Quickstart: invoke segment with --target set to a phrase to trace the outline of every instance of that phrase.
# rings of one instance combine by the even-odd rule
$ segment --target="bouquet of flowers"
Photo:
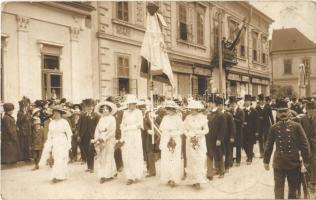
[[[194,136],[190,138],[190,142],[194,150],[198,149],[200,147],[199,140],[196,136]]]
[[[115,143],[114,149],[116,149],[121,148],[124,144],[126,142],[122,141],[117,141],[116,145]]]
[[[170,152],[174,153],[175,147],[176,147],[176,143],[174,139],[173,140],[172,136],[167,144],[167,147]]]

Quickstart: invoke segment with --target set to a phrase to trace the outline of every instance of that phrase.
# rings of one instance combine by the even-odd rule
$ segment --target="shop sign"
[[[257,78],[252,78],[252,83],[254,83],[261,84],[261,80]]]
[[[227,79],[230,80],[237,81],[241,81],[240,75],[230,73],[230,75],[229,73]]]
[[[211,70],[209,69],[199,67],[195,67],[194,70],[194,74],[196,75],[211,76]]]
[[[242,76],[242,81],[245,82],[249,82],[249,80],[250,80],[248,76]]]

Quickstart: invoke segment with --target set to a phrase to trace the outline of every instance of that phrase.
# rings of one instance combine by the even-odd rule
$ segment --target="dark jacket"
[[[116,128],[117,126],[116,131],[115,137],[117,140],[121,139],[121,129],[119,128],[121,124],[123,116],[124,110],[119,110],[121,111],[117,111],[115,115],[116,121]]]
[[[45,129],[41,128],[37,130],[33,129],[32,134],[32,150],[42,150],[46,139],[45,137],[44,130]]]
[[[316,119],[312,119],[307,116],[305,116],[300,119],[300,122],[304,130],[310,145],[311,153],[311,164],[313,164],[313,166],[316,166]]]
[[[209,132],[210,133],[206,134],[206,138],[207,152],[209,153],[213,152],[216,146],[216,142],[217,140],[221,141],[221,145],[222,144],[224,143],[225,133],[227,129],[227,124],[225,116],[223,112],[218,110],[214,112],[210,112],[207,116],[208,122]]]
[[[243,145],[243,129],[245,117],[244,111],[240,108],[239,107],[235,110],[237,111],[232,111],[233,113],[234,121],[236,129],[236,133],[235,144],[236,147],[242,147]]]
[[[251,107],[249,111],[246,109],[244,109],[245,117],[243,133],[244,138],[244,145],[251,144],[251,143],[254,144],[256,143],[256,134],[258,131],[258,120],[257,113],[256,109],[255,109]]]
[[[19,146],[16,127],[15,120],[12,116],[8,114],[4,114],[3,118],[1,120],[1,163],[14,163],[18,161],[19,157]]]
[[[231,112],[227,111],[226,110],[224,114],[225,116],[227,124],[227,127],[225,135],[225,140],[227,141],[231,139],[231,138],[235,139],[236,137],[236,126],[234,122],[234,118]]]
[[[276,149],[274,154],[273,163],[273,168],[287,170],[298,168],[300,165],[300,159],[299,152],[300,150],[304,163],[310,163],[310,147],[305,133],[301,125],[291,120],[281,121],[271,127],[267,140],[264,155],[264,163],[269,164],[270,160],[273,150],[274,143],[276,143]]]
[[[32,119],[29,113],[24,113],[24,112],[20,110],[17,115],[17,120],[16,124],[18,129],[18,132],[19,136],[30,136],[32,132]]]
[[[272,124],[274,124],[274,122],[272,114],[272,110],[270,106],[268,105],[264,105],[262,109],[261,106],[258,105],[256,108],[258,120],[258,132],[259,134],[264,135],[268,134],[268,133],[270,129]]]
[[[87,113],[82,113],[80,116],[78,123],[78,133],[80,137],[80,138],[89,140],[94,138],[94,135],[96,127],[100,118],[98,114],[94,112],[93,111],[89,117]]]

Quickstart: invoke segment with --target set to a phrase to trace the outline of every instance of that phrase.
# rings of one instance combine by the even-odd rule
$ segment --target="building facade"
[[[168,26],[163,31],[169,57],[174,74],[176,85],[173,89],[168,85],[156,82],[154,84],[154,93],[166,96],[182,97],[196,95],[203,95],[207,91],[218,91],[219,85],[219,73],[218,64],[211,63],[218,50],[219,25],[222,20],[222,36],[228,39],[233,39],[236,35],[236,29],[245,17],[252,18],[243,33],[237,48],[237,65],[230,68],[224,68],[223,90],[226,95],[242,95],[248,93],[255,95],[261,93],[268,94],[271,75],[269,63],[268,32],[272,20],[249,4],[245,2],[178,2],[164,1],[159,3],[159,11],[163,16]],[[140,70],[140,50],[145,30],[146,16],[146,2],[100,2],[92,3],[97,10],[95,14],[94,27],[97,38],[95,42],[98,46],[98,51],[94,59],[98,61],[100,74],[99,79],[94,83],[99,85],[99,90],[96,94],[101,98],[115,94],[133,93],[144,99],[148,95],[147,80],[139,76]],[[220,19],[218,18],[220,10],[222,14]]]
[[[283,29],[274,30],[272,36],[271,54],[272,66],[273,85],[280,86],[292,86],[293,90],[297,97],[305,97],[309,96],[316,95],[316,44],[295,28],[289,28]],[[300,65],[304,63],[305,69],[304,68],[305,73],[304,75],[300,69]]]
[[[90,97],[93,95],[92,89],[93,85],[92,81],[94,76],[92,69],[91,36],[91,13],[95,9],[88,4],[72,2],[44,2],[40,3],[20,2],[7,2],[2,4],[1,19],[1,101],[6,102],[12,102],[16,103],[23,96],[28,96],[32,101],[39,99],[61,98],[63,97],[75,102],[79,101],[83,98]]]
[[[141,63],[140,52],[142,42],[146,28],[146,2],[142,1],[96,1],[87,3],[71,2],[13,2],[2,4],[1,59],[1,100],[15,102],[24,95],[33,99],[66,98],[74,102],[90,97],[97,99],[102,99],[112,95],[123,95],[130,92],[141,98],[146,98],[148,94],[148,81],[140,76],[140,67]],[[174,88],[163,83],[154,82],[154,93],[168,97],[184,97],[198,95],[202,96],[207,92],[218,92],[222,80],[222,94],[241,96],[247,93],[255,95],[261,93],[268,94],[271,77],[267,39],[269,26],[273,22],[270,18],[246,2],[190,2],[160,1],[159,10],[168,25],[163,31],[165,41],[176,84]],[[242,33],[233,55],[234,65],[229,67],[224,64],[223,69],[223,78],[220,79],[218,63],[214,62],[218,56],[218,45],[221,37],[228,41],[234,40],[238,31],[238,27],[245,17],[249,19],[246,28]]]

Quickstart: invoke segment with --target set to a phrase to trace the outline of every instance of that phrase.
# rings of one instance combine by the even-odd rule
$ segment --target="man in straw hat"
[[[80,116],[78,123],[78,130],[79,140],[82,147],[84,157],[82,159],[87,162],[87,167],[86,172],[94,173],[94,159],[95,151],[94,146],[95,145],[91,144],[91,140],[95,138],[94,137],[95,129],[99,120],[99,116],[94,110],[95,103],[93,99],[84,99],[82,103],[84,111]]]
[[[263,163],[266,170],[270,169],[269,165],[271,156],[273,151],[274,144],[276,144],[276,149],[274,153],[273,165],[275,185],[274,187],[275,195],[275,199],[284,199],[284,187],[285,179],[287,179],[289,188],[288,193],[288,199],[297,199],[296,193],[298,188],[298,183],[300,175],[300,161],[299,150],[304,161],[304,166],[308,167],[310,162],[310,147],[305,133],[301,125],[289,119],[289,111],[288,107],[287,102],[282,99],[277,101],[276,105],[277,109],[277,114],[280,121],[271,127],[271,129],[267,139],[264,155]]]
[[[144,127],[143,126],[143,117],[142,112],[138,109],[136,107],[138,100],[134,95],[129,94],[126,99],[126,103],[128,107],[128,110],[125,110],[123,114],[122,122],[120,126],[121,130],[121,140],[124,144],[122,147],[122,152],[124,167],[125,174],[127,181],[127,185],[130,185],[136,182],[142,178],[144,170],[144,164],[142,142],[141,131]]]
[[[17,130],[15,122],[15,120],[12,115],[13,114],[14,106],[12,103],[4,103],[3,105],[3,109],[5,113],[1,120],[1,163],[6,164],[11,164],[16,163],[19,159],[19,146],[17,134]]]

